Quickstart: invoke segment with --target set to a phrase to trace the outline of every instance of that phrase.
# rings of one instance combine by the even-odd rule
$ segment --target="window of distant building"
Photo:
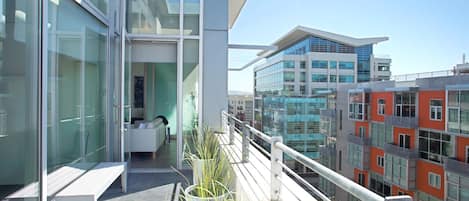
[[[380,115],[384,115],[385,113],[385,100],[383,99],[378,99],[378,108],[377,106],[378,114]]]
[[[352,75],[339,75],[339,83],[354,83],[354,76]]]
[[[337,61],[329,61],[329,65],[330,69],[336,69],[337,67]]]
[[[410,149],[410,136],[405,134],[399,134],[399,141],[398,143],[399,147],[406,148],[406,149]]]
[[[370,190],[384,197],[386,196],[390,196],[391,194],[391,185],[388,183],[384,181],[383,176],[373,172],[370,172]]]
[[[320,60],[312,60],[311,67],[314,68],[318,68],[327,69],[328,67],[328,61]]]
[[[438,174],[431,172],[429,172],[428,175],[428,184],[433,187],[436,188],[440,189],[441,181],[441,176]]]
[[[358,184],[363,185],[361,186],[365,186],[365,174],[361,173],[358,173]]]
[[[349,110],[349,119],[356,120],[365,120],[367,119],[368,99],[368,94],[363,91],[358,91],[360,92],[349,92],[348,98]]]
[[[311,76],[312,80],[310,81],[315,82],[328,82],[328,76],[324,74],[312,74],[312,78]]]
[[[395,94],[395,102],[394,114],[395,116],[406,117],[415,117],[416,115],[416,93],[410,92],[404,92],[400,93],[400,92]]]
[[[359,129],[359,135],[362,139],[363,138],[366,136],[366,127],[362,126],[360,126]]]
[[[354,70],[354,62],[339,62],[339,69]]]
[[[469,107],[465,106],[469,104],[469,90],[448,90],[447,93],[448,94],[447,99],[447,129],[450,132],[466,134],[469,134]]]
[[[391,143],[393,141],[392,130],[393,132],[392,126],[388,125],[383,124],[385,123],[380,123],[372,122],[371,125],[370,133],[372,144],[372,145],[377,147],[384,148],[384,144],[389,143]]]
[[[453,148],[452,137],[447,134],[439,132],[420,130],[419,133],[418,140],[419,146],[418,146],[420,157],[421,158],[436,162],[442,163],[444,157],[453,157]]]
[[[447,199],[449,201],[464,201],[469,200],[469,178],[456,174],[449,172],[447,172],[447,180],[446,178],[447,184],[447,190],[445,190]]]
[[[363,146],[351,143],[349,143],[348,146],[347,159],[349,163],[350,164],[356,167],[362,167],[363,161]]]
[[[433,120],[442,120],[442,100],[431,100],[430,103],[430,119]]]
[[[408,174],[407,176],[408,168],[408,161],[404,158],[397,156],[389,154],[385,154],[385,168],[384,172],[386,180],[391,181],[395,184],[403,187],[407,188],[408,184]]]
[[[306,62],[304,61],[300,61],[300,67],[301,69],[305,69],[306,67]]]
[[[377,156],[377,165],[380,167],[384,167],[384,157],[380,156]]]

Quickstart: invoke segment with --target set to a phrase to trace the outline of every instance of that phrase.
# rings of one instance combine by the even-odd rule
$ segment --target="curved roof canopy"
[[[299,40],[304,38],[308,36],[314,36],[322,38],[347,45],[355,47],[372,44],[376,44],[380,42],[386,41],[390,38],[386,37],[359,38],[351,37],[315,29],[302,26],[298,26],[283,36],[272,44],[273,46],[277,46],[279,51],[270,53],[265,57],[267,57],[280,51],[293,44]],[[258,56],[265,54],[268,51],[262,51],[258,53]]]

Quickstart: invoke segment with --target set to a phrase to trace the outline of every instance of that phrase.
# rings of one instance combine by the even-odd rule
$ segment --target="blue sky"
[[[457,63],[461,63],[463,53],[469,56],[469,1],[462,0],[345,0],[248,0],[231,31],[229,40],[231,44],[255,44],[268,45],[298,25],[305,26],[331,32],[354,37],[367,37],[388,36],[390,40],[379,44],[374,47],[374,53],[378,55],[388,55],[393,59],[391,70],[393,75],[449,69]],[[239,72],[229,72],[229,90],[253,92],[253,69],[251,67]],[[258,51],[230,50],[229,66],[235,68],[240,67],[253,59]]]

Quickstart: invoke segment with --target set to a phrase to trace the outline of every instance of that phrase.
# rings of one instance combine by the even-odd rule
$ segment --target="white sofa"
[[[157,119],[148,123],[144,123],[144,126],[140,125],[137,127],[129,128],[127,136],[127,147],[126,145],[127,152],[151,152],[156,153],[165,140],[166,131],[166,127],[164,123],[163,123],[161,119]]]

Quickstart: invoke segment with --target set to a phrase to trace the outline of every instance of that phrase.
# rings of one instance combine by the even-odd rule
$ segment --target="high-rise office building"
[[[414,80],[374,82],[338,86],[337,93],[336,106],[321,111],[321,132],[334,139],[321,149],[322,162],[345,176],[383,196],[407,194],[420,201],[447,200],[469,200],[469,174],[467,170],[469,166],[469,122],[467,116],[469,112],[469,85],[469,75],[452,75],[454,71],[446,71],[449,76],[422,78]],[[335,187],[323,179],[319,188],[323,191],[339,200],[345,200],[353,197]],[[327,161],[331,153],[335,155],[333,161]]]
[[[390,69],[391,59],[374,57],[372,45],[388,40],[388,37],[364,38],[355,38],[310,28],[298,26],[272,44],[279,49],[274,52],[263,51],[258,54],[266,57],[266,62],[255,67],[254,72],[255,106],[254,113],[254,125],[258,128],[271,135],[279,135],[283,137],[286,144],[315,159],[319,158],[318,150],[320,145],[324,144],[325,137],[319,133],[320,109],[325,109],[329,102],[328,94],[332,94],[337,86],[350,83],[364,82],[372,80],[388,80],[390,76]]]

